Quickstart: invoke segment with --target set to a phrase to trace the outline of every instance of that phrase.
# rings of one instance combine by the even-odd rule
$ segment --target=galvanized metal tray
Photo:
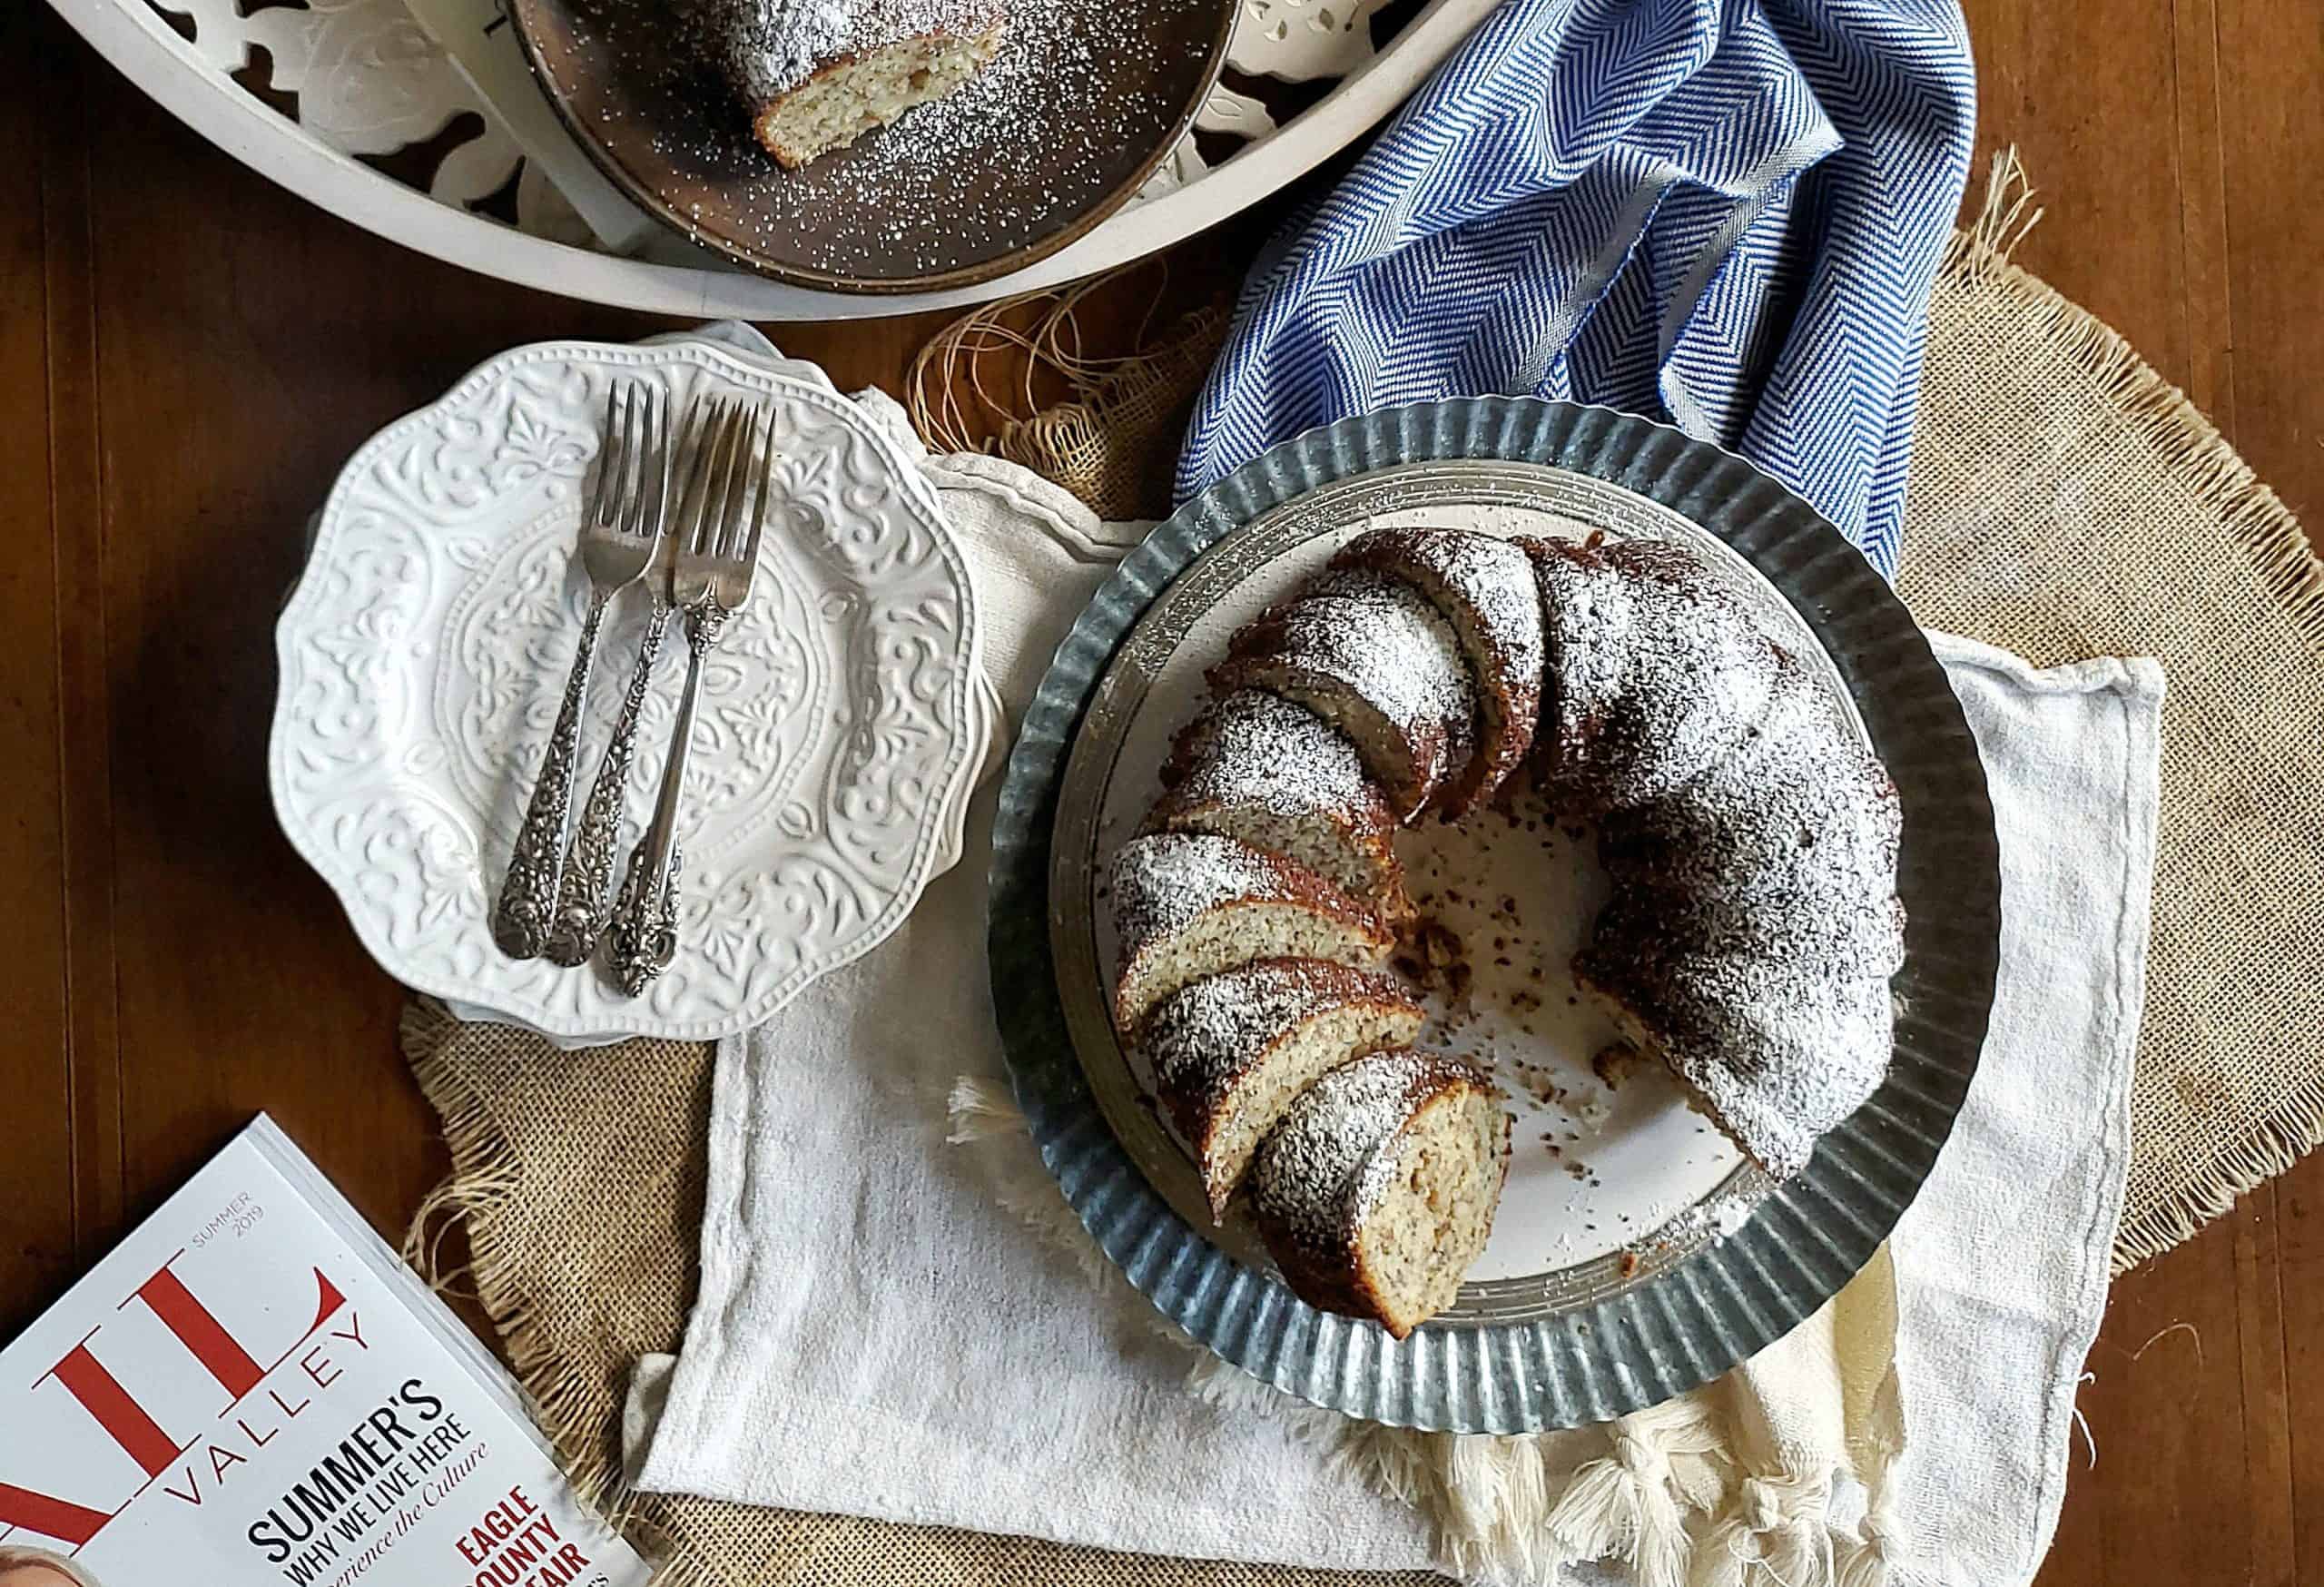
[[[1573,1425],[1640,1409],[1717,1375],[1815,1311],[1868,1258],[1925,1178],[1973,1076],[1990,1008],[1999,931],[1999,881],[1991,809],[1973,740],[1927,645],[1883,581],[1813,508],[1744,461],[1644,419],[1563,404],[1488,398],[1393,409],[1316,430],[1275,449],[1186,506],[1124,562],[1076,626],[1041,686],[1011,760],[996,824],[991,926],[994,991],[1019,1095],[1047,1162],[1097,1241],[1165,1314],[1228,1361],[1316,1404],[1377,1421],[1443,1430],[1510,1432]],[[1540,1117],[1521,1115],[1520,1157],[1491,1247],[1452,1310],[1399,1345],[1376,1327],[1308,1308],[1275,1278],[1246,1228],[1209,1228],[1188,1165],[1156,1119],[1105,1012],[1106,922],[1094,897],[1105,857],[1153,792],[1152,765],[1220,636],[1364,523],[1404,519],[1538,533],[1641,535],[1682,540],[1820,670],[1837,716],[1881,754],[1899,785],[1906,819],[1898,886],[1913,919],[1898,995],[1897,1058],[1883,1090],[1823,1143],[1807,1173],[1784,1185],[1689,1141],[1676,1088],[1630,1087],[1603,1183],[1591,1172],[1590,1199],[1523,1155]],[[1541,1040],[1587,1051],[1588,1033],[1568,1019]],[[1589,921],[1586,894],[1542,912]]]

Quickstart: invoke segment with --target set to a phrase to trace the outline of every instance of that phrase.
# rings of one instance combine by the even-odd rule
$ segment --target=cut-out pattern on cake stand
[[[321,0],[246,8],[237,0],[100,0],[60,10],[118,68],[207,137],[322,207],[433,255],[524,285],[635,308],[765,320],[891,313],[978,301],[1080,277],[1156,251],[1256,202],[1313,168],[1387,115],[1491,8],[1492,0],[1430,0],[1397,25],[1386,0],[1244,0],[1228,58],[1229,80],[1215,88],[1191,132],[1129,205],[1069,248],[1018,274],[950,293],[866,298],[793,289],[729,267],[648,225],[634,255],[606,251],[511,130],[511,122],[430,34],[407,0]],[[1270,85],[1290,85],[1295,114],[1269,107]],[[524,115],[527,139],[539,139],[542,123]],[[545,103],[524,106],[555,127]]]

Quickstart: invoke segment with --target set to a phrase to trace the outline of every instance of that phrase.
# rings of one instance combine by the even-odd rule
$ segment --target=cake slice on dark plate
[[[796,170],[923,104],[945,98],[990,65],[1000,50],[1008,22],[1005,0],[694,0],[694,15],[714,59],[744,100],[757,140],[784,169]]]

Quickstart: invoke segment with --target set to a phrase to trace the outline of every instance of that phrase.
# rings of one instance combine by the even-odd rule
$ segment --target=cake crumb
[[[1615,1089],[1635,1071],[1642,1057],[1637,1048],[1626,1040],[1618,1040],[1600,1049],[1591,1059],[1592,1072],[1610,1089]]]

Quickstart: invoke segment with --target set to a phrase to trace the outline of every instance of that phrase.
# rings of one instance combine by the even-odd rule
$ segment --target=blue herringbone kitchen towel
[[[1896,566],[1928,292],[1959,203],[1970,158],[1975,88],[1965,25],[1953,0],[1503,0],[1316,209],[1274,241],[1247,281],[1231,335],[1194,411],[1178,481],[1188,494],[1302,429],[1390,404],[1492,392],[1567,398],[1659,417],[1743,453],[1817,503],[1886,572]]]

